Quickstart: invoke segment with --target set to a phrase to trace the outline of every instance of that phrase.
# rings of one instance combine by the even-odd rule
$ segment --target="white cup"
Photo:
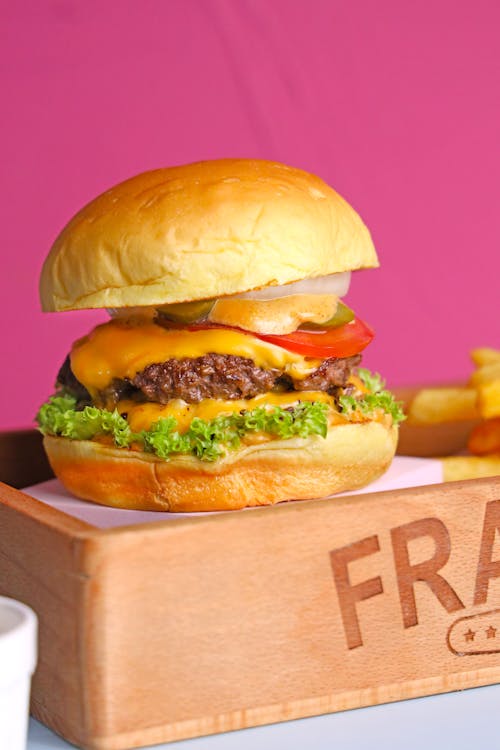
[[[31,676],[35,669],[37,658],[37,619],[35,613],[27,606],[10,598],[0,597],[0,749],[5,750],[25,750],[26,746]]]

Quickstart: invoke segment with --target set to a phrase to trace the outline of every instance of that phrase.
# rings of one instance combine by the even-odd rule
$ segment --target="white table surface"
[[[500,747],[500,685],[417,699],[288,722],[155,746],[155,750],[274,750],[281,748],[289,750],[393,750],[496,750]],[[71,746],[36,721],[30,720],[28,750],[71,750]]]

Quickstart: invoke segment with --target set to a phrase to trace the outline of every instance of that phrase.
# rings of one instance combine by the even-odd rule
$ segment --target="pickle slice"
[[[309,322],[299,326],[299,330],[320,330],[326,328],[333,328],[342,326],[352,321],[355,317],[355,312],[342,302],[338,301],[337,308],[334,316],[325,322],[318,324]]]
[[[216,299],[209,299],[190,302],[180,303],[176,303],[159,307],[156,308],[160,316],[165,317],[178,323],[192,323],[206,317],[215,303]]]

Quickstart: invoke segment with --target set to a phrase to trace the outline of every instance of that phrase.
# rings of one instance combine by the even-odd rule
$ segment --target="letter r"
[[[441,520],[437,518],[426,518],[391,529],[391,534],[395,566],[399,592],[404,627],[408,628],[418,624],[418,620],[414,588],[415,582],[420,581],[425,582],[444,608],[450,613],[465,607],[452,587],[438,572],[448,561],[451,550],[451,544],[448,530]],[[410,541],[420,537],[429,537],[433,539],[435,546],[435,551],[432,557],[417,564],[410,564],[408,545]]]

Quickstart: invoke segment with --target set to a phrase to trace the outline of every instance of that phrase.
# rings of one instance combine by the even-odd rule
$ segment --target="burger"
[[[59,234],[42,268],[40,292],[43,311],[105,308],[111,317],[74,343],[57,376],[55,394],[40,409],[37,417],[52,470],[72,494],[97,503],[124,508],[176,512],[238,509],[296,499],[311,499],[358,488],[381,476],[394,456],[401,410],[379,378],[360,367],[361,353],[373,338],[373,330],[344,303],[352,271],[379,265],[370,234],[356,212],[319,177],[275,162],[228,158],[145,172],[115,186],[84,207]]]

